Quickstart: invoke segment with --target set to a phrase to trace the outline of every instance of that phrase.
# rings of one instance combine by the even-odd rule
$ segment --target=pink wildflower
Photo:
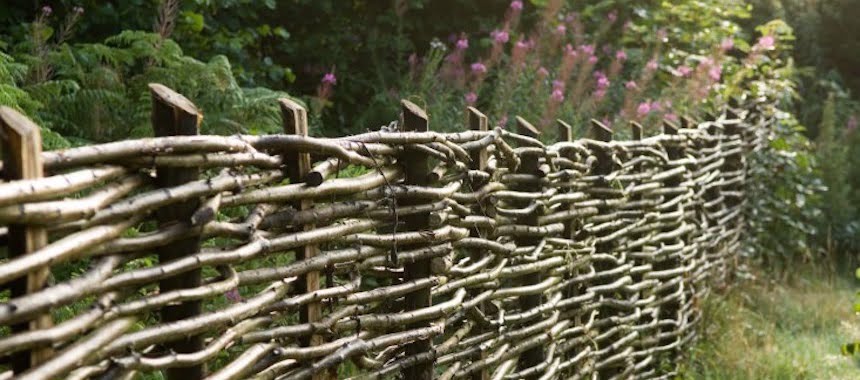
[[[755,46],[756,50],[770,50],[774,49],[775,45],[775,39],[772,35],[767,35],[760,38]]]
[[[596,56],[592,55],[588,58],[589,65],[590,64],[596,64],[598,62],[598,58]]]
[[[558,80],[554,80],[553,79],[552,84],[553,89],[562,89],[562,91],[565,87],[565,83],[562,81]]]
[[[625,88],[629,90],[632,90],[638,88],[636,82],[631,80],[625,83]]]
[[[46,16],[50,16],[52,13],[52,9],[50,6],[46,5],[41,8],[41,10],[43,15]]]
[[[674,113],[668,113],[666,114],[665,115],[665,119],[670,121],[673,122],[678,122],[679,120],[678,116]]]
[[[469,43],[468,39],[464,38],[461,38],[457,40],[456,45],[456,49],[459,50],[464,50],[468,48],[469,47]]]
[[[516,11],[521,11],[523,8],[523,2],[520,0],[515,0],[510,3],[510,8]]]
[[[590,44],[588,45],[583,45],[579,47],[582,52],[588,55],[594,55],[595,50],[595,46]]]
[[[680,65],[676,70],[676,75],[681,77],[685,77],[691,74],[693,70],[689,67],[685,65]]]
[[[539,77],[544,78],[548,76],[549,74],[548,70],[544,67],[540,67],[537,71],[537,73]]]
[[[532,42],[528,40],[522,40],[522,39],[517,42],[515,46],[520,49],[525,50],[527,50],[533,46]]]
[[[732,38],[726,38],[721,42],[720,49],[724,52],[731,50],[734,46],[734,42]]]
[[[562,89],[557,88],[552,91],[551,98],[554,101],[560,103],[564,100],[564,95]]]
[[[564,48],[564,53],[572,58],[576,58],[577,54],[577,53],[574,47],[570,44],[566,44]]]
[[[653,71],[657,70],[658,66],[658,64],[656,60],[654,59],[652,59],[648,61],[646,65],[646,69],[649,71]]]
[[[637,109],[637,113],[641,116],[645,116],[646,115],[651,111],[650,104],[649,102],[643,102],[638,105]]]
[[[596,79],[596,85],[598,89],[605,89],[609,87],[611,83],[607,77],[604,73],[600,71],[595,71],[594,76]]]
[[[708,74],[711,79],[716,82],[720,80],[721,78],[722,70],[721,66],[717,65],[713,65],[708,71]]]
[[[658,101],[652,101],[650,105],[650,110],[653,111],[660,111],[662,107],[661,103]]]
[[[479,75],[487,72],[487,68],[486,67],[483,63],[479,62],[474,62],[470,67],[472,72]]]
[[[615,55],[617,60],[622,62],[627,60],[627,55],[625,51],[623,50],[618,50]]]
[[[507,31],[501,30],[496,30],[491,33],[491,37],[493,38],[496,43],[507,43],[509,40],[509,34]]]
[[[324,75],[321,81],[324,84],[332,85],[336,85],[337,83],[337,79],[334,73],[330,72]]]
[[[465,95],[465,100],[467,104],[472,105],[476,102],[478,97],[476,93],[474,92],[470,92]]]
[[[560,35],[564,35],[566,32],[566,26],[562,24],[561,24],[556,27],[556,33]]]

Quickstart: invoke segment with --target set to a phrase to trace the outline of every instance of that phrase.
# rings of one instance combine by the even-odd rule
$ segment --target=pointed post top
[[[590,119],[591,126],[591,130],[592,138],[599,141],[606,142],[611,141],[613,136],[613,132],[611,128],[599,121],[595,119]]]
[[[643,126],[639,123],[635,121],[631,121],[630,123],[631,131],[631,136],[633,140],[641,140],[642,138],[643,130]]]
[[[199,112],[197,108],[189,99],[166,86],[158,83],[150,83],[148,86],[154,99],[156,99],[160,102],[164,103],[189,115],[199,115]]]
[[[533,125],[523,118],[519,116],[516,116],[517,128],[517,133],[528,137],[537,138],[541,135],[541,132],[534,127]]]
[[[556,122],[558,130],[558,140],[561,142],[568,142],[572,141],[572,126],[560,119],[557,119]]]
[[[428,117],[424,109],[410,101],[405,99],[401,100],[403,123],[403,130],[407,131],[426,132],[428,129]]]
[[[663,123],[663,133],[669,135],[674,135],[678,134],[679,128],[679,126],[673,122],[669,120],[664,120]]]

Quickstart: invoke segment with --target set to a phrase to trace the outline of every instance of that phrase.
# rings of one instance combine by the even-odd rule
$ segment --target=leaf
[[[204,18],[202,14],[197,13],[189,11],[184,11],[183,15],[185,22],[191,30],[198,33],[202,31],[205,25]]]

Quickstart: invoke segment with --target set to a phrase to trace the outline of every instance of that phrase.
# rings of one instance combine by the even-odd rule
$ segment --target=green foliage
[[[27,91],[18,87],[16,83],[20,82],[25,75],[27,70],[27,66],[16,62],[11,56],[0,52],[0,105],[7,106],[15,109],[24,114],[32,117],[38,113],[44,106],[40,101],[36,99]],[[41,129],[44,149],[48,150],[66,148],[72,146],[67,139],[51,129],[43,121],[36,119]]]
[[[65,43],[55,47],[42,57],[29,54],[26,41],[11,49],[20,63],[5,65],[18,74],[18,79],[6,93],[18,94],[17,101],[28,115],[35,116],[54,130],[77,141],[101,142],[152,135],[149,118],[150,100],[147,83],[161,83],[185,95],[196,104],[203,114],[202,133],[216,134],[239,133],[273,133],[280,130],[276,98],[287,97],[286,93],[259,88],[242,88],[233,77],[231,63],[223,56],[216,56],[205,63],[183,54],[182,50],[173,40],[161,38],[158,34],[139,31],[125,31],[100,43],[69,44]],[[30,72],[39,65],[47,65],[52,74],[47,80],[26,79],[21,73]]]

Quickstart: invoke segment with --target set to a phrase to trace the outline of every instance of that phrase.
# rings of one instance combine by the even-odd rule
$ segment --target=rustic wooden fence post
[[[405,172],[404,184],[415,186],[427,186],[429,182],[429,176],[430,170],[428,156],[424,153],[412,150],[406,152],[402,155]],[[402,100],[403,131],[408,132],[426,132],[429,128],[429,122],[426,112],[418,106],[407,100]],[[430,307],[432,302],[430,288],[422,288],[405,295],[405,311],[414,310]],[[431,259],[422,259],[410,264],[404,265],[404,281],[409,281],[427,278],[431,276]],[[404,369],[402,374],[404,379],[417,380],[429,380],[433,378],[433,361],[413,365]],[[418,231],[430,229],[430,212],[407,215],[403,217],[407,231]],[[407,356],[432,353],[432,343],[430,339],[425,339],[408,344],[405,351]],[[407,206],[425,203],[420,199],[404,199],[397,201],[398,206]],[[430,326],[429,321],[422,321],[409,325],[410,329],[426,327]],[[410,245],[399,248],[406,250],[421,247]]]
[[[0,105],[0,139],[2,139],[3,161],[3,178],[8,181],[43,177],[42,150],[42,141],[39,127],[30,120],[13,109]],[[32,253],[47,245],[47,234],[45,228],[20,224],[9,224],[8,229],[8,258],[12,258]],[[9,283],[10,298],[15,298],[41,290],[46,286],[50,273],[50,266],[45,266]],[[16,375],[49,359],[53,354],[52,347],[48,346],[23,351],[11,356],[12,368]],[[29,321],[11,326],[13,332],[17,332],[50,328],[53,324],[51,313],[45,313]]]
[[[474,131],[479,131],[483,132],[488,131],[488,118],[476,108],[467,107],[467,117],[469,128]],[[471,161],[469,165],[469,169],[474,170],[485,171],[488,165],[489,153],[487,148],[471,151]],[[471,379],[476,380],[489,380],[490,374],[487,369],[482,369],[472,374]],[[470,251],[470,256],[474,263],[480,260],[485,251],[480,249],[474,249]],[[470,237],[479,237],[486,236],[487,231],[483,231],[477,227],[470,228]],[[487,213],[487,207],[492,207],[488,202],[482,201],[482,204],[477,204],[478,212]],[[476,191],[485,185],[485,180],[480,183],[472,183],[473,190]],[[478,360],[484,359],[489,355],[482,350],[479,355]],[[485,328],[478,326],[478,333],[482,333],[487,332]],[[478,308],[481,312],[485,311],[483,303]]]
[[[594,153],[596,161],[592,174],[602,177],[597,185],[604,188],[610,187],[604,176],[611,174],[614,166],[611,152],[602,148],[595,148]],[[590,126],[591,138],[597,141],[607,143],[613,140],[613,130],[599,121],[592,119]],[[611,242],[595,243],[595,253],[613,255],[615,244]],[[611,378],[620,372],[616,366],[599,369],[596,374],[598,378]],[[616,315],[616,311],[612,307],[604,305],[599,307],[598,312],[599,318],[604,320]],[[592,265],[598,273],[613,270],[616,264],[605,262],[597,262]],[[599,215],[605,215],[614,212],[613,207],[606,205],[598,207]],[[613,278],[595,281],[590,285],[604,285],[611,282]],[[591,196],[597,199],[608,199],[610,195],[597,193]],[[598,349],[604,350],[612,345],[598,343]],[[605,334],[608,328],[601,327],[597,334]],[[612,356],[611,351],[603,355]]]
[[[193,102],[162,84],[149,84],[153,102],[152,111],[152,123],[156,137],[187,135],[198,135],[201,116]],[[166,167],[156,166],[156,185],[161,188],[170,188],[199,179],[200,169],[195,167],[187,168]],[[199,200],[190,200],[179,204],[175,204],[157,210],[155,214],[160,228],[165,225],[177,223],[187,223],[200,204]],[[198,253],[200,248],[200,238],[195,236],[175,241],[158,250],[159,262],[164,263]],[[161,323],[167,323],[186,319],[202,314],[202,303],[199,299],[166,306],[161,309]],[[176,276],[164,279],[159,282],[159,292],[164,293],[175,290],[193,288],[201,286],[201,269],[195,269]],[[168,344],[167,348],[178,353],[193,353],[203,349],[203,338],[200,334],[188,337],[182,337]],[[168,379],[175,380],[202,379],[205,373],[205,365],[196,365],[182,368],[171,368],[166,371]]]
[[[672,340],[680,341],[679,329],[682,325],[683,319],[681,311],[684,300],[679,298],[665,303],[660,306],[659,319],[676,321],[674,326],[667,325],[661,331],[665,337],[660,343],[661,346],[669,345]],[[681,249],[660,261],[654,264],[654,271],[660,271],[682,268]],[[665,144],[665,149],[669,161],[679,160],[683,154],[683,150],[674,143]],[[675,136],[679,135],[679,127],[670,121],[663,121],[662,133],[666,135]],[[663,181],[663,189],[677,188],[681,183],[680,176],[673,176]],[[664,295],[670,295],[676,292],[681,292],[684,285],[683,281],[664,290]],[[682,119],[682,127],[686,128],[696,125],[693,120],[686,116]],[[662,232],[670,232],[680,227],[680,219],[676,225],[672,224],[664,228]],[[666,244],[687,244],[680,236],[674,238],[672,242]],[[681,202],[664,212],[682,211]],[[671,350],[671,360],[677,360],[678,348]]]
[[[544,362],[545,358],[544,345],[539,345],[521,353],[517,366],[520,370],[536,366]],[[521,158],[521,163],[516,172],[520,174],[528,174],[538,178],[542,176],[539,169],[539,156],[535,154],[523,154]],[[540,307],[542,300],[542,294],[521,295],[518,300],[520,311],[523,312]],[[524,119],[517,115],[517,133],[532,138],[540,138],[540,133],[534,126]],[[513,186],[515,191],[528,192],[542,192],[542,186],[539,181],[524,181]],[[538,220],[540,207],[536,207],[532,212],[517,219],[517,224],[528,226],[539,226]],[[535,272],[520,276],[520,286],[535,285],[541,283],[543,277],[541,272]],[[534,236],[521,236],[514,239],[515,243],[519,248],[528,246],[535,247],[540,244],[542,238]],[[515,206],[521,209],[529,207],[534,201],[516,201]]]
[[[307,111],[301,105],[287,98],[279,99],[282,116],[283,130],[285,134],[308,137]],[[287,151],[283,154],[290,183],[302,183],[311,170],[311,160],[310,153],[302,153],[295,151]],[[297,282],[296,291],[301,294],[316,292],[320,289],[320,274],[316,271],[311,271],[300,277]],[[322,305],[318,302],[313,302],[302,306],[300,312],[300,323],[313,323],[322,319]],[[296,261],[307,260],[318,254],[318,245],[308,245],[295,248]],[[322,336],[316,334],[301,340],[302,346],[316,346],[322,344],[324,341]],[[297,211],[313,209],[313,200],[306,199],[294,202],[291,206]],[[309,231],[315,228],[315,224],[306,224],[300,230]],[[313,378],[322,379],[326,378],[324,374],[317,373]]]
[[[565,122],[557,118],[556,122],[558,134],[558,142],[571,142],[573,138],[572,126]],[[574,233],[574,229],[576,222],[573,218],[571,220],[565,223],[565,229],[563,233],[563,237],[567,239],[573,238]],[[574,210],[575,208],[573,204],[569,204],[568,210]]]

